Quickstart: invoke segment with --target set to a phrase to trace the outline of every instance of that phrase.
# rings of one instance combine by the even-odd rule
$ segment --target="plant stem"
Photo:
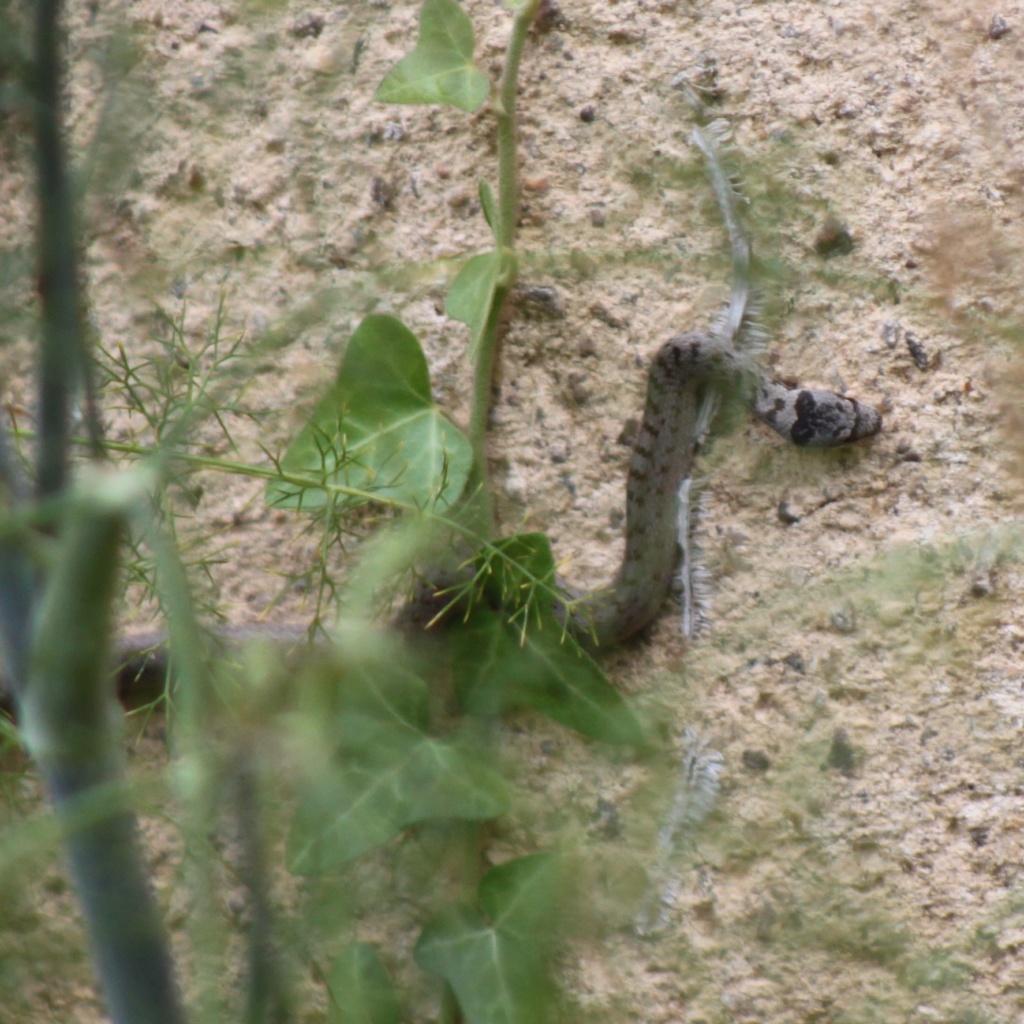
[[[322,478],[285,473],[278,468],[255,465],[179,451],[170,451],[129,443],[104,440],[105,450],[179,463],[196,468],[238,474],[253,478],[286,483],[299,488],[322,489],[330,496],[348,497],[363,503],[371,503],[399,512],[427,517],[464,537],[473,549],[485,549],[502,563],[514,568],[532,586],[556,607],[562,608],[565,620],[571,622],[576,601],[556,586],[536,575],[506,552],[491,543],[491,537],[459,514],[447,515],[375,493],[326,482]],[[175,619],[187,633],[176,636],[175,647],[190,654],[188,663],[182,665],[179,674],[184,678],[187,667],[198,685],[178,690],[190,694],[200,694],[201,664],[194,653],[199,649],[198,635],[190,632],[194,620],[190,609],[179,605]],[[169,593],[188,594],[183,573],[170,544],[150,538],[156,552],[163,552],[167,560],[160,562],[165,581],[174,580],[177,585],[167,588]],[[60,503],[55,501],[47,505],[36,505],[34,514],[10,518],[10,525],[19,529],[47,525],[61,513]],[[35,435],[29,431],[16,431],[15,438],[31,440]],[[72,436],[71,443],[87,445],[88,440]],[[4,677],[0,671],[0,698],[4,692]],[[172,637],[177,633],[172,623]],[[0,545],[5,540],[0,532]]]
[[[502,311],[509,289],[499,287],[495,291],[486,326],[482,334],[474,370],[472,405],[469,430],[469,435],[473,453],[473,468],[467,484],[467,493],[473,494],[478,513],[476,524],[480,532],[489,537],[493,534],[493,510],[487,468],[487,453],[486,438],[492,399],[492,384],[498,345],[498,328]]]
[[[277,944],[271,897],[271,880],[265,857],[260,786],[255,765],[255,750],[242,749],[239,753],[234,782],[238,829],[242,858],[239,874],[248,892],[251,915],[247,937],[248,953],[247,1003],[243,1018],[246,1024],[284,1024],[291,1019],[288,989]]]
[[[67,438],[69,433],[71,400],[84,383],[85,351],[78,292],[76,240],[71,191],[60,122],[61,101],[60,0],[40,0],[36,5],[34,62],[32,76],[35,122],[35,150],[38,200],[37,260],[39,288],[42,298],[42,343],[40,347],[39,398],[40,423],[37,488],[41,495],[53,494],[65,487],[67,475]]]
[[[72,192],[61,122],[62,99],[61,0],[36,0],[34,54],[30,83],[33,102],[38,208],[37,255],[42,327],[39,355],[39,433],[36,486],[39,499],[65,505],[57,521],[57,555],[47,566],[45,588],[36,582],[21,545],[2,554],[18,558],[0,581],[8,590],[7,601],[25,590],[32,607],[25,636],[16,642],[12,666],[24,741],[36,762],[54,808],[76,891],[83,909],[97,971],[114,1024],[184,1024],[185,1013],[176,984],[170,950],[154,900],[132,813],[121,755],[120,712],[109,679],[108,657],[125,509],[107,493],[69,493],[70,412],[73,399],[86,393],[86,346],[81,311]],[[89,415],[94,451],[98,434],[94,412]]]
[[[75,888],[84,911],[95,960],[111,1019],[117,1024],[181,1024],[185,1021],[168,946],[139,844],[122,763],[119,709],[108,676],[108,645],[118,574],[118,551],[123,525],[121,510],[93,506],[85,495],[80,506],[68,512],[60,541],[60,548],[38,611],[28,683],[20,702],[23,736],[43,778],[59,822]]]
[[[35,571],[29,556],[16,536],[0,536],[0,676],[6,670],[12,695],[20,694],[27,682],[33,607],[36,587]],[[5,425],[0,421],[0,503],[4,508],[10,527],[16,514],[29,506],[30,488],[9,444]]]
[[[499,329],[504,303],[515,282],[516,274],[514,249],[519,211],[518,142],[516,103],[519,68],[528,30],[534,19],[540,0],[526,0],[514,16],[501,82],[493,104],[497,125],[498,178],[497,223],[494,228],[501,267],[486,325],[481,336],[475,367],[469,434],[474,453],[474,471],[469,482],[479,490],[479,511],[484,533],[489,536],[493,533],[493,510],[487,471],[486,435],[492,397],[492,384],[498,345]]]
[[[498,224],[496,234],[499,248],[514,249],[519,210],[518,157],[518,135],[516,113],[516,102],[519,68],[528,30],[535,17],[540,0],[527,0],[517,12],[514,18],[495,110],[497,121],[497,143],[499,170]]]

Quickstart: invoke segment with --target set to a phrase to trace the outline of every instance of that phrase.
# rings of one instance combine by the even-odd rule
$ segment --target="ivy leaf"
[[[364,491],[380,497],[422,507],[435,503],[453,506],[465,486],[473,456],[469,442],[432,401],[427,363],[416,337],[399,321],[389,316],[376,315],[365,318],[351,337],[334,387],[318,404],[309,420],[289,447],[281,463],[282,472],[333,485]],[[308,487],[285,481],[270,481],[265,498],[270,506],[314,510],[324,508],[329,502],[328,492],[312,483]],[[349,507],[364,503],[364,499],[344,498]]]
[[[565,635],[551,614],[524,628],[508,618],[508,613],[477,606],[468,622],[452,630],[452,676],[460,702],[468,714],[491,717],[517,707],[530,707],[594,740],[620,745],[638,745],[644,741],[643,727],[626,701],[613,687],[594,660]]]
[[[502,248],[471,257],[462,267],[452,284],[446,304],[446,315],[470,326],[471,336],[470,357],[475,358],[482,336],[494,309],[499,287],[507,292],[515,284],[518,274],[518,260],[513,250]]]
[[[552,990],[547,963],[553,925],[557,919],[557,860],[549,855],[537,855],[511,861],[492,869],[483,877],[479,892],[480,902],[489,917],[474,907],[456,903],[443,908],[425,927],[414,950],[415,961],[424,969],[442,977],[452,986],[467,1024],[542,1024],[549,1019]]]
[[[391,977],[371,944],[353,941],[332,962],[327,975],[327,984],[333,1004],[328,1017],[329,1024],[401,1024],[403,1014],[397,991]]]
[[[474,358],[494,302],[501,263],[499,251],[493,250],[472,257],[464,264],[452,284],[446,303],[445,311],[448,316],[468,325],[471,332],[470,359]]]
[[[512,535],[495,542],[492,549],[494,553],[488,555],[490,571],[486,584],[488,592],[498,603],[515,609],[524,608],[548,598],[546,592],[537,593],[538,587],[554,589],[556,585],[556,570],[550,541],[546,534],[537,532]]]
[[[413,741],[427,729],[429,715],[427,684],[421,677],[401,664],[403,651],[393,640],[388,646],[395,663],[390,665],[360,664],[343,664],[339,666],[341,681],[338,686],[330,730],[337,743],[337,749],[347,756],[370,758],[387,750],[383,740],[378,746],[373,734],[380,729],[385,729],[389,740],[403,736]]]
[[[499,772],[483,758],[456,740],[439,740],[406,728],[364,718],[360,719],[363,758],[353,758],[354,763],[322,767],[302,796],[288,837],[287,854],[289,869],[296,874],[314,874],[336,869],[393,837],[411,824],[430,819],[489,820],[505,812],[508,804],[507,786]]]
[[[489,184],[484,180],[480,180],[478,188],[478,192],[484,217],[488,225],[491,229],[492,233],[497,231],[498,217],[497,204],[492,190]]]
[[[643,742],[643,728],[626,701],[611,685],[596,662],[567,635],[553,613],[551,591],[557,586],[555,565],[549,538],[544,533],[522,533],[499,541],[477,558],[478,567],[487,568],[483,590],[490,600],[476,605],[467,621],[451,630],[452,678],[458,698],[467,713],[490,718],[517,707],[529,707],[593,739],[616,744],[635,745]]]
[[[419,37],[415,48],[388,73],[377,89],[375,99],[381,102],[415,104],[420,103],[436,103],[447,104],[472,113],[479,109],[487,98],[490,88],[490,81],[473,63],[474,40],[472,25],[468,17],[454,0],[425,0],[421,13]]]
[[[480,904],[496,927],[507,933],[519,936],[525,940],[543,943],[558,919],[557,898],[563,887],[561,859],[551,854],[534,854],[511,860],[487,872],[481,881],[478,894]]]

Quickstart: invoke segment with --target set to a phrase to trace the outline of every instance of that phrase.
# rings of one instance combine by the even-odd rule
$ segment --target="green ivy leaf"
[[[380,497],[424,507],[436,502],[444,506],[454,505],[465,485],[473,458],[469,442],[432,401],[427,363],[416,337],[399,321],[389,316],[373,315],[364,319],[350,339],[335,385],[316,407],[312,416],[289,447],[281,463],[282,471],[334,485],[365,491]],[[328,493],[322,488],[273,480],[267,487],[266,500],[270,506],[316,510],[328,505]],[[348,497],[348,506],[364,503]]]
[[[553,927],[557,919],[557,861],[549,855],[538,855],[511,861],[489,871],[481,882],[479,898],[490,919],[474,907],[456,904],[443,908],[425,927],[414,950],[415,959],[423,969],[443,977],[453,989],[468,1024],[543,1024],[548,1018],[553,993],[547,963]]]
[[[478,894],[480,905],[488,915],[496,928],[529,941],[544,943],[558,921],[558,896],[563,890],[563,865],[560,858],[551,854],[535,854],[514,859],[488,871],[481,881]]]
[[[596,662],[568,636],[554,615],[551,592],[557,587],[555,563],[548,536],[533,531],[500,540],[477,557],[478,569],[486,569],[483,587],[488,601],[476,605],[467,621],[451,630],[452,678],[460,702],[469,714],[491,718],[516,707],[530,707],[593,739],[616,744],[635,745],[643,742],[643,729],[627,702],[611,685]]]
[[[340,668],[342,679],[339,685],[331,730],[340,751],[346,756],[374,758],[387,750],[382,740],[378,747],[374,734],[381,729],[386,731],[388,740],[398,736],[414,742],[428,726],[428,698],[426,681],[400,665],[401,651],[396,640],[391,645],[397,664],[391,665],[368,666],[347,664]]]
[[[507,786],[499,772],[480,756],[456,740],[439,740],[401,726],[396,727],[361,716],[351,730],[361,734],[360,756],[343,765],[323,766],[301,797],[287,842],[288,869],[297,874],[311,874],[334,870],[393,837],[411,824],[430,819],[489,820],[505,812],[508,804]]]
[[[466,324],[471,330],[470,359],[474,358],[493,306],[501,265],[500,255],[497,249],[472,257],[464,264],[452,284],[446,303],[445,313],[450,317]]]
[[[491,187],[485,180],[481,180],[478,187],[478,192],[482,210],[486,221],[493,233],[497,231],[498,217],[497,205]]]
[[[413,52],[401,60],[386,76],[377,89],[375,100],[382,102],[414,104],[421,103],[443,103],[470,112],[478,110],[486,99],[490,89],[490,81],[473,63],[474,40],[472,25],[468,17],[454,0],[425,0],[421,12],[419,38]]]
[[[327,974],[327,983],[333,1003],[328,1018],[329,1024],[398,1024],[404,1017],[396,988],[387,970],[372,945],[361,942],[352,942],[333,960]]]
[[[643,728],[627,702],[612,686],[595,661],[568,637],[550,614],[524,628],[503,612],[480,606],[474,610],[468,622],[452,630],[452,676],[460,702],[468,714],[491,717],[517,707],[529,707],[592,739],[619,745],[638,745],[644,741]]]
[[[510,536],[495,542],[492,550],[499,555],[488,553],[487,560],[490,570],[486,583],[488,593],[500,604],[515,609],[524,608],[539,601],[551,601],[546,591],[537,594],[537,587],[554,589],[556,585],[556,570],[550,541],[545,533],[533,532]]]

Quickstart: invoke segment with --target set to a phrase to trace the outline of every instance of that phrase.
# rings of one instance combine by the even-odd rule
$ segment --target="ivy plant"
[[[287,973],[276,966],[291,946],[276,929],[263,861],[273,844],[261,833],[258,790],[267,804],[283,795],[287,818],[282,844],[286,869],[314,890],[425,834],[440,834],[453,850],[470,850],[460,882],[426,900],[412,958],[438,982],[444,1020],[483,1024],[543,1022],[557,1001],[550,968],[565,872],[562,856],[532,849],[495,865],[488,832],[516,805],[516,788],[493,750],[503,716],[520,708],[539,713],[592,742],[630,748],[646,742],[642,721],[565,628],[573,601],[560,592],[549,540],[539,533],[497,536],[487,471],[486,431],[501,313],[518,274],[515,243],[519,203],[515,98],[521,57],[540,0],[509,4],[511,27],[501,79],[493,84],[474,62],[474,26],[455,0],[423,0],[417,43],[381,82],[376,99],[388,103],[445,104],[471,114],[490,102],[497,142],[496,188],[481,180],[478,194],[491,239],[485,251],[468,255],[447,296],[447,314],[468,327],[473,398],[465,432],[435,404],[424,347],[399,318],[368,315],[349,337],[335,381],[271,467],[229,462],[186,448],[190,433],[205,416],[220,421],[217,395],[173,324],[166,356],[139,367],[121,350],[100,349],[108,374],[154,435],[152,449],[104,443],[85,377],[91,351],[82,322],[71,199],[58,125],[60,56],[57,6],[39,5],[39,53],[22,69],[41,90],[36,106],[41,185],[62,185],[41,196],[42,407],[34,499],[0,426],[0,487],[4,516],[0,553],[0,629],[5,665],[25,742],[51,794],[85,913],[111,1017],[119,1024],[181,1024],[189,1019],[136,837],[107,667],[120,558],[128,541],[152,552],[177,673],[169,708],[176,756],[172,774],[188,820],[182,827],[190,856],[207,849],[199,891],[209,895],[216,852],[208,849],[226,789],[235,793],[251,905],[246,1020],[280,1019],[290,997]],[[166,481],[197,467],[243,474],[264,481],[266,505],[318,518],[329,528],[369,509],[383,514],[340,593],[339,642],[327,656],[286,670],[287,695],[268,682],[267,662],[208,658],[171,517],[152,514],[168,508]],[[341,1023],[390,1024],[403,1018],[403,999],[387,968],[388,950],[368,944],[349,921],[336,926],[331,957],[310,955]],[[373,618],[391,581],[417,573],[431,579],[436,566],[452,576],[436,598],[441,644],[428,648]],[[92,452],[130,451],[150,458],[131,472],[74,470],[70,398],[83,395]],[[204,1019],[227,1019],[229,1004],[207,951],[222,951],[214,940],[199,948],[195,998]],[[220,318],[210,346],[215,367],[235,358],[237,346],[219,347]],[[209,937],[209,915],[196,911],[196,930]]]

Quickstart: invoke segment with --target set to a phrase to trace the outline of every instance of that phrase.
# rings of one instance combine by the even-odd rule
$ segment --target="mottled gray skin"
[[[877,434],[882,427],[881,415],[872,407],[850,398],[828,391],[787,387],[764,376],[758,384],[752,406],[754,414],[782,436],[800,446],[815,447],[830,447],[863,439]]]
[[[634,444],[626,485],[625,553],[612,587],[585,600],[574,622],[574,630],[582,642],[595,641],[603,647],[622,642],[648,625],[660,611],[677,569],[677,498],[680,483],[691,475],[697,452],[696,419],[700,391],[719,352],[706,334],[694,332],[673,336],[656,354],[649,373],[644,416]]]
[[[700,440],[697,435],[697,407],[702,389],[710,385],[739,381],[744,372],[758,375],[750,404],[755,415],[789,441],[800,446],[832,447],[871,437],[881,429],[881,416],[874,408],[831,391],[787,388],[763,375],[716,338],[696,331],[674,336],[657,352],[649,374],[645,412],[634,447],[628,478],[624,557],[612,588],[584,600],[572,626],[581,640],[606,646],[626,641],[654,620],[664,602],[678,569],[677,497],[681,483],[691,475]]]

